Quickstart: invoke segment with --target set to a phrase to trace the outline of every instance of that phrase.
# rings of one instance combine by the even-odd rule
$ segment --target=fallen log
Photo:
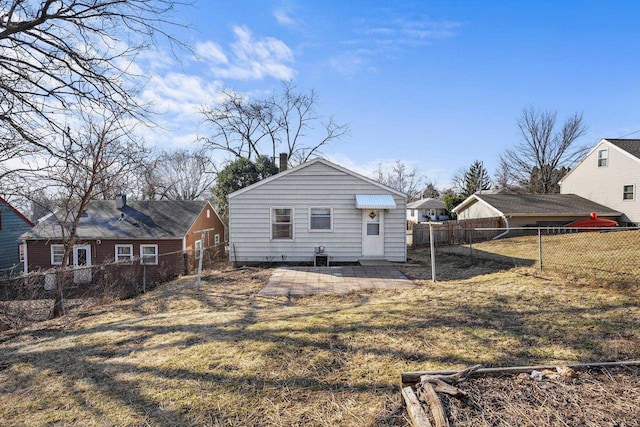
[[[640,361],[624,361],[622,362],[599,362],[579,364],[555,365],[522,366],[518,367],[490,368],[479,368],[468,374],[468,378],[476,378],[484,376],[495,376],[525,373],[529,373],[533,370],[541,371],[546,370],[557,370],[559,366],[565,366],[575,370],[584,370],[594,368],[619,367],[622,366],[636,366],[640,365]],[[421,376],[425,375],[453,377],[461,371],[446,370],[444,371],[430,371],[406,372],[401,374],[401,378],[404,385],[415,384],[420,381]]]

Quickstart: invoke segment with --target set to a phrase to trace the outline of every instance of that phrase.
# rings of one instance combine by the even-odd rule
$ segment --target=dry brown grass
[[[195,291],[195,278],[186,276],[138,298],[94,307],[59,320],[40,323],[19,332],[5,332],[0,335],[0,425],[169,426],[178,425],[273,425],[356,426],[408,425],[399,395],[400,372],[460,368],[478,363],[495,366],[633,359],[640,355],[640,298],[637,294],[585,283],[580,285],[539,277],[527,270],[496,271],[496,265],[486,262],[481,265],[450,255],[450,277],[436,283],[420,279],[429,269],[428,265],[402,268],[419,285],[416,289],[361,292],[289,298],[257,297],[271,271],[253,268],[209,272],[200,292]],[[411,254],[416,261],[426,259],[424,251]]]

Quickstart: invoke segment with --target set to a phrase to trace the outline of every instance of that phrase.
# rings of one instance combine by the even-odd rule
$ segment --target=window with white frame
[[[118,262],[129,262],[129,263],[133,261],[133,244],[119,244],[115,246],[115,261]]]
[[[202,248],[202,240],[196,240],[194,244],[195,258],[199,260],[200,256]]]
[[[635,194],[635,185],[624,185],[623,188],[623,200],[634,200]]]
[[[324,207],[311,207],[309,210],[309,231],[332,231],[332,208]]]
[[[24,262],[25,258],[25,244],[19,244],[19,260],[20,262]]]
[[[271,208],[271,220],[272,228],[271,239],[293,239],[293,208]]]
[[[158,265],[158,245],[154,244],[144,244],[140,246],[140,256],[141,264],[154,265]]]
[[[600,149],[602,150],[598,150],[598,167],[606,167],[608,163],[608,149]]]
[[[216,245],[220,244],[220,234],[215,234],[214,237],[214,244]]]
[[[52,244],[51,246],[50,244],[51,258],[51,265],[62,265],[63,261],[64,253],[64,245],[60,244]]]

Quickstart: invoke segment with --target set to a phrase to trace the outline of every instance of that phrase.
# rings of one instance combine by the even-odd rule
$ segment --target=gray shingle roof
[[[586,216],[595,211],[599,216],[620,216],[621,213],[594,202],[573,194],[475,194],[476,197],[484,201],[494,207],[505,215],[522,216],[577,216],[582,215]]]
[[[172,239],[184,237],[195,220],[207,203],[203,201],[130,201],[121,209],[116,209],[115,200],[106,201],[91,201],[82,215],[77,232],[77,238],[89,240],[100,239]],[[58,239],[62,236],[60,226],[54,214],[37,224],[33,229],[23,235],[25,239]]]
[[[640,160],[640,139],[612,139],[604,138],[609,142],[615,145],[625,151],[631,154]]]
[[[445,209],[445,204],[441,201],[437,199],[433,198],[426,198],[407,204],[407,209]]]

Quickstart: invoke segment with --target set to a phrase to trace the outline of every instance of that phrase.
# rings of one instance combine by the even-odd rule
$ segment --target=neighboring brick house
[[[76,241],[70,261],[78,271],[85,270],[84,274],[75,274],[75,282],[91,282],[91,268],[81,268],[116,262],[127,264],[145,264],[147,277],[153,279],[176,276],[196,267],[200,244],[205,248],[217,248],[224,252],[224,225],[210,203],[205,201],[126,201],[126,197],[120,195],[117,200],[91,201],[83,213],[77,231]],[[25,252],[25,270],[29,272],[48,269],[61,265],[64,249],[60,225],[54,213],[43,219],[30,231],[22,235]],[[200,230],[207,230],[203,235]]]
[[[634,226],[640,224],[640,198],[638,194],[638,187],[640,183],[640,139],[601,139],[579,164],[563,177],[560,184],[562,194],[575,194],[623,213],[621,220],[622,224]]]
[[[23,255],[20,236],[32,228],[34,224],[8,202],[0,197],[0,278],[14,276],[22,273],[23,269]]]

